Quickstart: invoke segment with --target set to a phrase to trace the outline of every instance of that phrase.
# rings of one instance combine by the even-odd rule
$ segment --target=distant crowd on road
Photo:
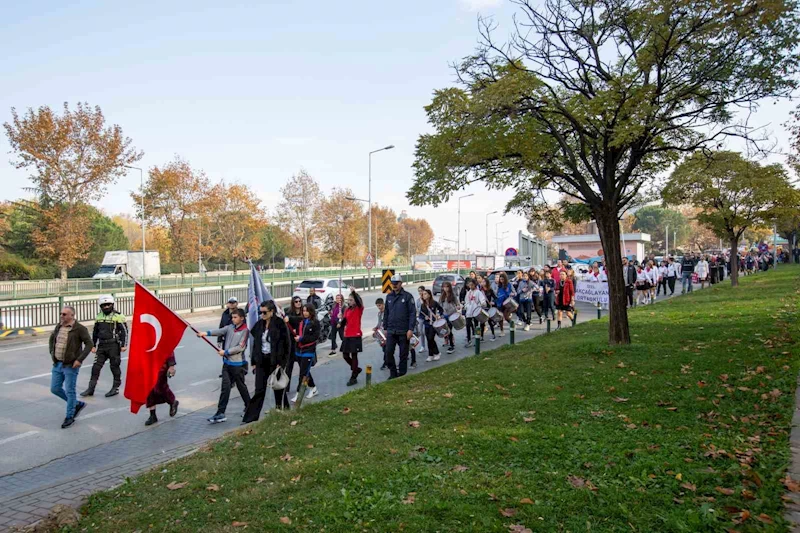
[[[448,355],[454,353],[456,332],[465,330],[465,347],[506,336],[505,331],[519,323],[528,332],[535,314],[540,324],[552,319],[560,330],[565,315],[573,326],[577,321],[575,294],[578,281],[608,282],[604,263],[594,262],[589,270],[578,275],[572,266],[559,259],[555,265],[525,270],[495,272],[494,281],[472,270],[460,288],[449,281],[442,282],[438,298],[425,286],[418,287],[416,298],[404,289],[400,273],[391,277],[391,293],[374,301],[379,315],[372,334],[383,352],[382,370],[389,370],[389,379],[396,379],[417,367],[417,354],[427,353],[426,362],[439,361],[444,349]],[[207,420],[212,423],[224,422],[231,389],[236,386],[245,405],[243,423],[258,420],[268,391],[273,390],[276,408],[283,409],[320,394],[311,370],[317,363],[317,346],[325,340],[331,341],[330,357],[340,352],[350,371],[347,386],[356,385],[363,370],[358,364],[363,348],[361,325],[365,303],[354,288],[346,298],[340,293],[324,303],[312,287],[305,302],[297,295],[285,309],[280,309],[272,300],[260,303],[258,322],[248,331],[245,314],[236,298],[229,299],[217,329],[199,332],[198,336],[216,337],[223,362],[220,395],[216,413]],[[61,428],[71,427],[87,403],[77,400],[76,387],[80,366],[90,353],[96,353],[90,381],[82,397],[93,396],[103,365],[109,361],[114,382],[105,397],[117,396],[121,384],[120,355],[127,349],[128,333],[125,317],[114,308],[114,298],[109,295],[99,297],[99,311],[92,334],[75,319],[75,309],[68,305],[62,309],[60,321],[50,337],[49,346],[52,361],[51,392],[66,402],[66,416]],[[692,292],[694,284],[716,284],[730,274],[731,263],[728,256],[687,254],[681,258],[667,257],[658,262],[654,256],[644,258],[641,262],[622,257],[628,307],[654,302],[661,294],[673,296],[679,278],[682,292]],[[156,405],[168,404],[170,416],[175,416],[179,405],[167,382],[177,372],[174,355],[165,362],[146,404],[150,412],[146,425],[157,423]],[[768,252],[754,252],[741,257],[738,267],[743,276],[773,268],[776,257]],[[251,370],[255,376],[255,390],[251,397],[244,378]],[[289,390],[295,363],[300,370],[294,395]]]

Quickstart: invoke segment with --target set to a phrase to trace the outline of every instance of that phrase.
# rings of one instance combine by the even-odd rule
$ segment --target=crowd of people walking
[[[546,320],[556,321],[556,330],[577,321],[575,298],[579,277],[571,266],[560,260],[553,266],[517,271],[511,280],[506,271],[498,271],[493,280],[471,271],[460,289],[446,280],[437,299],[426,286],[417,287],[417,298],[405,290],[401,274],[392,275],[390,293],[374,301],[379,315],[372,332],[383,353],[382,370],[388,370],[390,381],[403,376],[417,365],[417,354],[428,353],[425,362],[434,362],[456,351],[456,332],[465,330],[465,348],[482,341],[494,342],[518,324],[527,332],[536,316],[540,325]],[[198,337],[215,337],[223,361],[220,394],[216,412],[208,421],[212,423],[224,422],[231,391],[235,385],[244,403],[243,423],[258,421],[268,391],[273,391],[276,409],[288,409],[303,397],[311,399],[320,393],[311,371],[317,363],[317,345],[325,339],[331,342],[330,356],[336,356],[338,348],[350,374],[345,385],[354,387],[363,371],[358,362],[363,349],[362,319],[365,307],[361,295],[353,288],[348,295],[338,294],[330,305],[330,334],[322,340],[318,310],[323,302],[312,290],[305,303],[296,295],[284,310],[270,300],[260,303],[257,322],[248,330],[245,312],[234,297],[229,299],[217,329],[196,332]],[[109,360],[114,383],[106,398],[117,395],[121,383],[120,354],[127,349],[128,333],[125,317],[115,309],[113,296],[101,296],[93,334],[75,320],[75,310],[69,305],[63,308],[60,322],[50,337],[50,351],[53,362],[51,392],[65,401],[68,407],[62,428],[71,427],[86,404],[77,400],[75,387],[80,366],[90,353],[96,353],[90,383],[81,396],[93,396],[104,362]],[[674,295],[680,279],[681,293],[692,292],[694,283],[702,287],[722,281],[732,265],[724,256],[686,255],[680,258],[667,257],[659,261],[651,256],[640,262],[622,258],[628,306],[648,305],[662,295]],[[151,414],[145,425],[157,423],[156,405],[168,404],[170,417],[177,413],[178,403],[167,382],[177,373],[174,353],[163,365],[146,405]],[[743,276],[774,267],[775,257],[768,252],[747,254],[740,259],[738,267]],[[579,279],[592,282],[608,282],[604,264],[595,263]],[[295,364],[300,374],[293,394],[288,390]],[[251,397],[245,380],[250,370],[255,376],[255,389]]]

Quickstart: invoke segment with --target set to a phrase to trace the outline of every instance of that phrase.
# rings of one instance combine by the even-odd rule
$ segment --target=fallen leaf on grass
[[[764,513],[762,513],[755,517],[755,518],[763,523],[768,524],[773,524],[773,521],[770,516]]]
[[[499,390],[507,390],[502,385],[498,384],[494,384],[495,388],[497,388]]]
[[[523,498],[518,502],[521,504],[533,505],[535,503],[529,498]]]
[[[207,492],[208,491],[219,491],[220,487],[216,484],[211,484],[206,487]]]
[[[414,504],[415,500],[416,492],[409,492],[406,499],[402,500],[402,503],[407,505]]]
[[[504,509],[500,509],[500,514],[505,517],[512,517],[516,515],[518,511],[516,510],[518,509],[511,508],[508,508]]]
[[[288,525],[290,525],[292,524],[292,520],[288,517],[286,516],[284,516],[279,519],[281,523]]]
[[[290,423],[291,426],[295,426],[299,423],[297,422],[299,421],[295,420]]]
[[[616,397],[612,399],[614,402],[621,403],[628,402],[630,398]]]
[[[293,483],[295,483],[299,482],[302,476],[303,475],[298,475],[294,477],[292,477],[290,481]]]
[[[680,485],[683,488],[691,491],[694,492],[696,491],[696,485],[688,482],[686,482]]]
[[[520,440],[516,437],[513,436],[509,437],[512,442],[517,442]]]
[[[347,407],[346,407],[340,412],[343,414],[349,414],[351,412],[351,408]]]
[[[415,428],[419,428],[420,426],[420,422],[418,421],[409,421],[408,424],[409,427]]]
[[[508,525],[509,532],[512,533],[532,533],[532,530],[520,524],[511,524],[513,525]]]
[[[627,366],[623,363],[625,362],[620,361],[616,366],[618,368],[624,368]]]
[[[452,470],[455,472],[464,472],[468,470],[469,468],[463,465],[456,465]]]
[[[452,393],[447,393],[443,394],[443,397],[448,398],[448,399],[453,397],[455,395]]]
[[[498,499],[494,493],[490,493],[488,496],[490,501],[497,501]]]
[[[716,489],[715,490],[724,495],[730,495],[734,494],[734,490],[733,489],[725,488],[718,486],[714,488]]]
[[[173,491],[176,490],[186,487],[188,484],[188,482],[182,482],[178,483],[176,482],[172,482],[167,485],[168,489]]]
[[[232,523],[232,527],[247,527],[249,523],[245,522],[233,521]]]
[[[786,489],[792,492],[800,492],[800,484],[792,479],[788,474],[784,479],[780,481],[785,485]]]
[[[536,420],[532,417],[524,417],[523,420],[525,423],[529,423]]]
[[[286,455],[280,457],[281,460],[288,462],[294,457],[287,453]]]
[[[581,488],[585,486],[586,485],[586,481],[582,478],[574,476],[570,476],[569,475],[568,480],[571,485],[576,488]]]

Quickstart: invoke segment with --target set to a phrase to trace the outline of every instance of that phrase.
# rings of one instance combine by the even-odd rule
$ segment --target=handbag
[[[267,387],[277,391],[284,390],[288,386],[289,382],[289,377],[287,373],[283,371],[282,367],[278,366],[269,376],[267,382]]]

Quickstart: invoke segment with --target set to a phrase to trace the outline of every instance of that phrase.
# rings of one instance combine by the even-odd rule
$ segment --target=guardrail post
[[[290,298],[293,293],[294,291],[294,280],[290,280]]]
[[[371,383],[372,373],[372,365],[367,365],[366,368],[366,387],[370,387]]]
[[[59,313],[62,308],[63,310],[64,304],[64,297],[63,295],[59,295],[58,297],[59,309]]]
[[[601,306],[600,302],[597,302],[597,318],[600,319],[601,317]]]
[[[546,321],[546,332],[549,333],[551,332],[551,320],[548,318]]]
[[[510,327],[510,332],[509,339],[510,345],[514,345],[515,343],[515,336],[516,322],[512,321],[509,323]]]
[[[225,287],[223,286],[221,286],[220,300],[220,304],[223,309],[225,308]]]
[[[481,347],[481,342],[480,337],[476,336],[474,337],[475,347],[475,356],[480,355]]]
[[[12,299],[16,299],[17,297],[17,285],[16,281],[12,281]]]
[[[195,290],[193,286],[192,288],[191,286],[189,295],[190,303],[189,301],[190,307],[190,313],[194,313],[195,309],[194,308],[194,294]]]

